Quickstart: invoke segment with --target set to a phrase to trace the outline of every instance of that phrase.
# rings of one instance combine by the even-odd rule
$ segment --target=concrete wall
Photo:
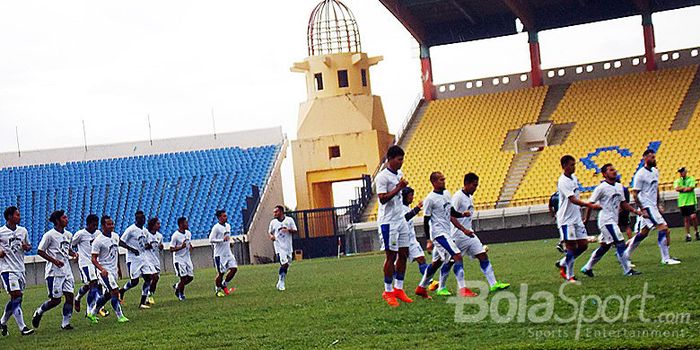
[[[537,205],[533,206],[496,209],[477,211],[473,220],[473,227],[483,243],[492,243],[509,242],[553,238],[558,240],[558,233],[555,220],[549,213],[546,205]],[[345,245],[347,253],[356,253],[380,250],[380,244],[376,222],[354,223],[347,231]],[[670,227],[678,227],[684,225],[677,205],[678,194],[674,192],[664,192],[661,197],[665,207],[664,217]],[[413,222],[419,242],[424,244],[426,239],[423,228],[423,217],[416,217]],[[591,220],[587,225],[589,235],[599,234],[596,222],[597,215],[595,211],[591,216]],[[700,189],[696,189],[696,195],[700,196]],[[633,215],[632,220],[636,220]]]
[[[117,158],[123,158],[132,156],[147,155],[231,147],[239,147],[244,148],[262,146],[282,143],[284,137],[281,127],[218,134],[215,140],[213,135],[207,135],[155,140],[151,146],[150,141],[141,141],[102,145],[88,145],[87,151],[82,147],[75,147],[21,152],[21,156],[16,152],[0,153],[0,168],[55,163],[60,163]]]
[[[557,68],[543,69],[543,81],[545,85],[565,84],[583,80],[588,80],[641,72],[645,71],[645,59],[642,55],[611,60]],[[436,85],[436,95],[438,99],[453,98],[457,97],[499,92],[527,88],[531,87],[530,72],[491,77],[487,77],[465,81],[454,82]],[[696,64],[700,64],[700,48],[690,48],[655,54],[658,69],[665,69]]]

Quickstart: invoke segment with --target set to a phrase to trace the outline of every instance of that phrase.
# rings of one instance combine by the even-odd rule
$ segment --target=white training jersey
[[[650,169],[643,167],[638,170],[633,179],[634,184],[633,189],[638,191],[637,199],[641,202],[637,204],[644,208],[657,207],[659,173],[656,167]]]
[[[91,254],[97,254],[97,260],[99,264],[107,270],[107,271],[116,275],[118,268],[118,251],[119,235],[112,231],[111,237],[106,236],[101,232],[94,237],[91,248]]]
[[[413,222],[413,218],[409,219],[411,220],[407,220],[407,224],[409,229],[409,242],[416,240],[416,235],[414,226]],[[409,205],[403,205],[403,212],[404,218],[405,220],[405,215],[413,211],[412,210]]]
[[[423,202],[424,204],[424,215],[430,217],[430,237],[432,241],[437,237],[443,236],[451,234],[451,210],[452,206],[451,201],[451,195],[449,191],[445,190],[442,193],[430,192]]]
[[[226,223],[223,225],[218,222],[212,227],[209,237],[209,240],[213,247],[213,253],[214,257],[229,257],[233,255],[231,249],[231,240],[225,240],[225,236],[230,238],[231,234],[231,227],[229,223]]]
[[[0,229],[0,249],[5,253],[5,257],[0,258],[0,272],[25,272],[24,258],[25,253],[21,246],[23,242],[28,244],[28,231],[23,227],[17,225],[14,231],[5,226],[1,226]]]
[[[452,198],[452,206],[457,212],[462,213],[469,211],[471,215],[467,217],[456,218],[460,223],[463,227],[471,231],[474,231],[472,227],[472,220],[475,210],[473,203],[472,196],[467,194],[462,190],[458,190]],[[452,230],[451,232],[453,236],[457,234],[463,235],[465,234],[454,226],[452,226]]]
[[[63,262],[63,267],[59,267],[49,262],[46,263],[45,268],[45,278],[51,277],[55,277],[72,275],[72,272],[69,260],[70,244],[72,235],[69,231],[64,229],[63,233],[59,232],[54,229],[52,229],[45,233],[38,246],[38,250],[42,250],[48,255],[57,260]]]
[[[161,250],[160,246],[163,241],[163,235],[159,232],[154,233],[148,232],[146,235],[146,242],[151,245],[151,249],[146,250],[146,256],[145,256],[152,265],[157,267],[160,266],[160,254]]]
[[[96,236],[102,234],[100,230],[96,230],[93,234],[84,229],[81,229],[74,234],[71,241],[71,245],[74,251],[78,253],[78,264],[80,268],[92,265],[91,256],[92,242]]]
[[[191,262],[190,254],[191,242],[191,231],[187,230],[183,233],[177,230],[172,234],[170,243],[172,247],[178,247],[185,243],[188,245],[183,249],[173,252],[173,261],[180,263],[187,263]]]
[[[276,240],[272,243],[276,252],[288,253],[293,250],[292,239],[292,235],[286,232],[281,231],[285,229],[297,230],[297,226],[292,218],[286,215],[282,221],[281,221],[276,218],[272,219],[270,223],[268,232],[274,236]]]
[[[403,205],[401,191],[387,202],[383,204],[379,202],[377,221],[378,224],[382,224],[393,223],[399,221],[404,220],[403,213]],[[385,167],[375,178],[376,190],[378,194],[387,193],[395,189],[403,176],[403,173],[399,169],[396,173]]]
[[[599,203],[602,208],[598,215],[598,222],[599,226],[610,224],[618,225],[620,205],[625,200],[624,195],[624,187],[619,183],[610,184],[606,181],[604,181],[595,188],[589,200],[591,203]]]
[[[559,227],[567,225],[578,224],[583,224],[581,216],[580,208],[581,207],[570,202],[569,198],[573,196],[577,199],[579,199],[580,192],[579,187],[579,183],[577,177],[573,174],[569,177],[563,174],[559,178],[557,187],[559,195],[559,208],[556,214],[557,222]]]
[[[144,231],[148,231],[146,229],[140,228],[134,224],[128,227],[122,235],[121,234],[120,240],[129,246],[138,250],[140,255],[136,256],[132,251],[127,250],[126,257],[126,262],[138,261],[144,254],[145,250],[146,237]]]

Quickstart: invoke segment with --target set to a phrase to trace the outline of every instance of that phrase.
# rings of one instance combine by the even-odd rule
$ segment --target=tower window
[[[349,86],[348,79],[348,74],[347,70],[338,70],[338,80],[339,86],[340,88],[344,88]]]
[[[323,90],[324,86],[323,87],[323,82],[322,73],[316,73],[314,74],[314,78],[316,85],[316,90],[319,91]]]
[[[367,73],[366,69],[361,69],[361,74],[362,86],[365,87],[367,86]]]
[[[335,158],[339,158],[341,156],[340,151],[340,147],[338,146],[330,146],[329,149],[329,159]]]

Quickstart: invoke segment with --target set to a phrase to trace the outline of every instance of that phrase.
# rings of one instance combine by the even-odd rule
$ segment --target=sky
[[[22,151],[83,145],[82,122],[86,127],[88,145],[147,140],[149,115],[154,139],[213,133],[212,109],[218,133],[281,126],[290,140],[295,138],[299,103],[306,99],[304,75],[288,71],[291,64],[306,57],[306,27],[309,14],[319,0],[227,1],[139,0],[103,1],[99,0],[23,1],[0,1],[0,152],[17,152],[16,129]],[[385,59],[371,70],[373,93],[382,97],[389,129],[396,134],[421,89],[417,43],[403,27],[377,0],[344,0],[356,16],[361,34],[363,51],[371,55],[382,55]],[[540,38],[543,69],[643,54],[641,18],[634,17],[542,32]],[[527,35],[519,34],[501,38],[431,48],[435,82],[440,83],[529,71]],[[700,46],[700,6],[653,15],[658,51]],[[285,201],[290,208],[295,206],[291,151],[283,165]],[[336,205],[346,201],[352,194],[352,184],[336,186]]]

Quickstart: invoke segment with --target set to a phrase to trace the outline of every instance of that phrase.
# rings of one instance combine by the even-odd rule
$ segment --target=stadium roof
[[[497,37],[516,34],[515,18],[520,18],[526,30],[532,29],[538,31],[625,17],[700,5],[700,0],[379,0],[383,5],[402,23],[420,44],[428,47]]]

